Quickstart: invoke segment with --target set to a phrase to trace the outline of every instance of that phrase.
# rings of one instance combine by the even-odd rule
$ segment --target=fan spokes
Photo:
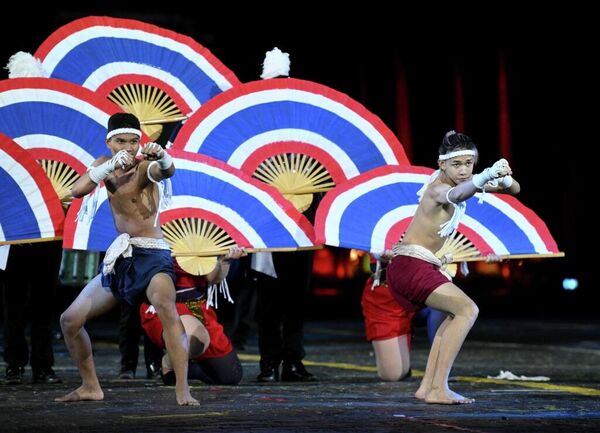
[[[176,122],[186,118],[170,96],[165,92],[159,88],[145,84],[137,83],[127,83],[116,88],[106,97],[110,100],[118,105],[124,110],[135,115],[140,121],[142,129],[152,140],[156,140],[160,135],[163,128],[162,123]]]
[[[452,235],[447,237],[441,248],[435,253],[436,257],[441,258],[446,255],[452,255],[452,262],[459,262],[469,258],[480,256],[480,252],[468,238],[462,234],[456,231],[454,231]]]
[[[335,183],[326,168],[317,160],[305,154],[286,153],[275,155],[266,159],[258,166],[253,175],[256,178],[268,184],[275,186],[286,198],[292,202],[298,211],[303,212],[311,205],[314,193],[325,192],[333,188]]]
[[[212,222],[197,218],[183,218],[170,221],[161,226],[165,239],[170,245],[174,255],[182,253],[197,253],[227,250],[236,244],[232,238],[220,227]],[[216,255],[207,257],[197,256],[177,256],[177,263],[187,272],[194,275],[205,275],[211,272],[215,267],[217,263],[217,257]]]
[[[64,162],[53,160],[39,160],[38,162],[46,173],[64,208],[67,208],[70,204],[72,200],[71,189],[73,185],[80,177],[78,173],[71,167]]]

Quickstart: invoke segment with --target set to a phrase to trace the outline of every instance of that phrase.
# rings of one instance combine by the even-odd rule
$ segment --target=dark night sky
[[[497,133],[497,60],[499,51],[507,57],[513,151],[511,165],[522,186],[519,199],[545,221],[567,258],[551,260],[540,268],[553,277],[543,280],[543,291],[557,292],[563,273],[580,277],[583,283],[577,295],[583,303],[595,295],[590,272],[593,258],[583,250],[595,249],[599,237],[594,226],[596,218],[587,212],[597,194],[591,182],[597,159],[598,121],[597,114],[599,70],[597,25],[591,22],[593,14],[582,9],[540,10],[527,13],[516,7],[486,5],[487,13],[471,9],[467,20],[466,13],[455,9],[419,11],[405,10],[393,15],[389,10],[377,7],[377,2],[364,2],[371,10],[346,11],[352,18],[341,19],[337,15],[306,6],[276,22],[265,20],[266,12],[248,8],[241,13],[223,2],[218,14],[128,7],[94,6],[92,1],[76,6],[38,10],[35,15],[17,14],[14,20],[5,15],[1,33],[0,61],[5,62],[12,53],[20,50],[33,52],[52,31],[71,20],[88,15],[102,15],[139,19],[192,37],[210,50],[244,82],[258,79],[265,51],[277,46],[291,56],[291,76],[314,81],[348,94],[377,115],[394,131],[394,63],[399,60],[406,69],[409,90],[414,152],[413,164],[434,166],[438,146],[445,131],[454,127],[453,73],[457,64],[464,76],[466,133],[478,143],[484,164],[489,164],[499,157]]]

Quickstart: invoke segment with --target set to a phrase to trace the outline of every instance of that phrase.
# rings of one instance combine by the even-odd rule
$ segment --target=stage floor
[[[320,379],[313,383],[292,383],[260,384],[255,381],[258,371],[256,339],[251,339],[246,350],[239,352],[243,361],[244,379],[238,387],[208,386],[193,381],[192,393],[202,404],[197,407],[180,407],[176,405],[173,387],[164,387],[160,382],[141,379],[126,381],[116,379],[119,366],[119,354],[116,339],[117,324],[105,321],[95,322],[89,327],[94,343],[96,362],[105,397],[103,402],[55,403],[52,399],[78,386],[80,380],[61,340],[56,343],[56,370],[65,383],[57,385],[31,385],[31,371],[27,369],[25,385],[16,386],[0,385],[0,431],[45,432],[181,432],[194,431],[229,432],[572,432],[598,432],[600,424],[600,320],[550,320],[480,317],[457,359],[451,377],[451,387],[459,393],[477,399],[473,405],[449,406],[424,404],[413,397],[426,362],[428,348],[423,329],[417,329],[413,341],[412,361],[413,377],[400,382],[392,383],[381,382],[376,376],[371,345],[364,340],[362,322],[355,321],[307,322],[306,327],[306,367]],[[500,370],[508,370],[517,375],[551,377],[549,382],[530,382],[487,379],[499,374]],[[145,371],[141,354],[139,373]]]

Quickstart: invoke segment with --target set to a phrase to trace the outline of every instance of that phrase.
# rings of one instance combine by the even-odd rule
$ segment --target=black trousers
[[[138,363],[140,337],[143,336],[144,342],[144,357],[146,369],[149,369],[152,363],[160,367],[163,354],[163,350],[154,344],[146,335],[142,328],[139,310],[139,305],[132,306],[122,301],[119,323],[119,348],[121,356],[121,371],[136,371]]]
[[[281,361],[295,362],[304,358],[304,312],[311,279],[314,252],[310,251],[272,253],[277,279],[256,271],[257,285],[257,306],[258,340],[262,368],[268,368],[276,365]]]
[[[62,240],[20,245],[11,245],[6,271],[0,271],[0,280],[3,284],[4,328],[4,359],[9,367],[25,367],[29,362],[33,370],[44,370],[54,366],[53,339],[53,322],[55,315],[55,301],[62,251]],[[25,334],[27,323],[31,323],[30,335],[31,351],[29,349]]]

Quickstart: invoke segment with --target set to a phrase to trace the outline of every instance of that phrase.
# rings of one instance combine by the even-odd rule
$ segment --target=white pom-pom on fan
[[[5,68],[9,71],[8,78],[37,77],[48,77],[49,75],[44,69],[40,60],[36,58],[30,53],[19,51],[11,56]]]

